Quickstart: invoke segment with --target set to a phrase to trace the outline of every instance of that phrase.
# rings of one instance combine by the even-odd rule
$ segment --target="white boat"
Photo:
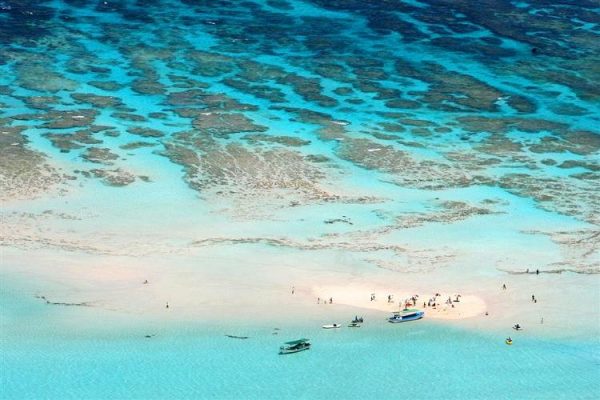
[[[332,323],[334,324],[327,324],[322,326],[323,329],[334,329],[341,328],[341,325],[336,323]]]
[[[424,317],[424,312],[419,310],[413,309],[406,309],[401,312],[394,313],[393,317],[388,318],[388,322],[393,323],[398,323],[418,320]]]

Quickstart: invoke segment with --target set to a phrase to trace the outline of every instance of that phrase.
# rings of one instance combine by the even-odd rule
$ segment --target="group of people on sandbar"
[[[331,297],[330,296],[329,300],[325,299],[321,299],[319,296],[317,299],[317,304],[321,304],[321,301],[324,304],[332,304],[333,302],[333,298]]]

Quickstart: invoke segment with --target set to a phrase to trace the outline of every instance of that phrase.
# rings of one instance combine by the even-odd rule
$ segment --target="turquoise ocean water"
[[[122,398],[237,398],[593,399],[600,393],[599,301],[598,296],[600,201],[599,191],[600,127],[600,7],[596,1],[485,1],[256,0],[248,1],[142,0],[0,0],[0,133],[3,248],[23,252],[17,267],[3,257],[0,293],[0,399]],[[97,316],[113,327],[94,321],[93,310],[51,308],[36,299],[46,284],[54,293],[74,298],[94,284],[83,279],[74,284],[36,273],[55,259],[55,268],[85,266],[84,260],[111,263],[119,257],[141,258],[147,263],[214,243],[240,250],[240,278],[253,272],[244,262],[255,248],[280,259],[301,254],[316,274],[321,251],[333,251],[341,265],[356,276],[418,274],[425,280],[444,272],[452,283],[501,280],[528,267],[548,273],[566,272],[595,305],[586,330],[568,335],[525,336],[509,347],[503,343],[507,332],[470,330],[426,321],[396,327],[377,320],[358,330],[322,331],[314,327],[287,326],[274,336],[272,327],[169,322],[148,340],[145,324],[121,324],[103,309]],[[303,336],[313,339],[313,350],[287,357],[276,355],[281,342]],[[66,319],[86,326],[81,331],[65,332],[58,321]],[[243,329],[248,340],[230,339],[223,334]],[[210,264],[199,260],[198,274]]]
[[[216,334],[199,333],[182,337],[86,339],[66,341],[22,341],[3,352],[3,398],[237,398],[259,399],[264,398],[362,398],[373,399],[396,398],[428,398],[432,396],[455,399],[472,398],[515,399],[593,399],[597,391],[598,365],[599,359],[597,342],[583,343],[568,343],[551,340],[522,340],[508,348],[498,335],[477,334],[442,328],[424,322],[416,326],[384,326],[378,329],[365,328],[335,332],[308,331],[314,344],[312,350],[289,357],[276,355],[284,333],[272,337],[268,331],[248,332],[252,337],[246,340],[232,339]],[[294,332],[287,337],[296,338],[298,333]]]

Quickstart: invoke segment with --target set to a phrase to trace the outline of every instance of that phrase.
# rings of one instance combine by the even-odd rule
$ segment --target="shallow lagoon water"
[[[1,320],[3,333],[1,343],[2,399],[37,398],[61,399],[66,398],[213,398],[222,399],[245,398],[365,398],[372,399],[410,397],[421,399],[433,396],[456,399],[473,398],[592,399],[598,388],[597,370],[600,359],[597,339],[581,340],[536,337],[523,332],[479,332],[446,326],[425,319],[411,324],[389,324],[383,319],[370,319],[359,329],[322,330],[318,327],[286,322],[277,326],[241,325],[232,321],[217,325],[198,322],[182,324],[131,324],[125,320],[113,320],[110,327],[91,315],[92,309],[64,308],[48,308],[35,299],[18,299],[19,288],[5,288],[2,293],[3,308]],[[285,341],[299,337],[309,337],[314,345],[310,351],[284,356],[277,355],[278,347]],[[59,321],[65,318],[85,320],[85,325],[66,331]],[[514,344],[508,347],[503,340],[506,334],[513,336]],[[248,336],[246,340],[229,338],[226,334]]]
[[[487,279],[498,283],[527,268],[591,275],[587,280],[566,276],[598,305],[598,164],[600,149],[597,63],[599,14],[594,1],[555,5],[550,2],[374,1],[87,1],[83,0],[0,1],[0,109],[3,246],[3,278],[2,393],[5,398],[135,398],[394,398],[402,395],[418,398],[591,398],[598,389],[598,306],[593,307],[588,326],[565,339],[525,337],[509,348],[502,341],[507,332],[470,330],[427,322],[394,328],[381,321],[358,331],[324,332],[306,327],[274,334],[265,328],[251,328],[251,340],[236,342],[211,324],[168,323],[162,335],[141,341],[139,331],[118,331],[120,314],[107,316],[116,329],[111,336],[101,329],[70,338],[53,323],[69,315],[75,326],[82,314],[49,310],[32,297],[48,290],[55,296],[78,300],[94,282],[58,282],[63,269],[85,270],[84,262],[117,265],[125,258],[188,264],[197,263],[196,274],[211,273],[228,252],[238,256],[236,281],[256,272],[265,260],[282,259],[273,275],[313,273],[323,277],[343,273],[365,279],[384,276],[391,281],[418,280],[475,288]],[[279,342],[299,336],[314,338],[315,350],[284,359],[275,355]],[[224,249],[214,265],[197,248]],[[301,259],[307,270],[300,270],[288,257]],[[560,296],[560,276],[553,281]],[[252,303],[239,311],[252,313]],[[97,299],[111,305],[110,297]]]
[[[415,325],[393,326],[383,321],[368,321],[364,328],[327,331],[310,328],[303,331],[284,329],[274,336],[268,329],[244,331],[249,340],[231,339],[218,332],[206,333],[206,326],[180,331],[172,328],[150,339],[135,337],[86,338],[71,340],[31,340],[10,344],[2,359],[3,377],[3,398],[21,398],[25,392],[29,398],[215,398],[222,399],[245,398],[364,398],[373,399],[407,397],[422,399],[433,396],[456,399],[472,398],[591,399],[597,390],[597,370],[600,359],[597,342],[570,342],[547,339],[517,338],[512,346],[506,346],[500,334],[480,334],[441,327],[424,321]],[[314,346],[310,351],[288,356],[278,356],[277,350],[282,341],[301,336],[309,336]],[[564,389],[565,382],[569,383],[569,390]]]

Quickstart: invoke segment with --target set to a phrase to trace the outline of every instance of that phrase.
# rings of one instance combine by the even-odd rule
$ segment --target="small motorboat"
[[[397,323],[413,321],[423,318],[425,313],[422,311],[414,309],[406,309],[401,312],[396,312],[392,317],[388,318],[388,322],[393,323]]]
[[[310,340],[304,338],[284,343],[284,345],[280,347],[279,353],[280,355],[296,353],[302,351],[310,349],[311,345],[308,341]]]
[[[334,324],[327,324],[322,326],[323,329],[334,329],[341,328],[341,325],[336,323],[332,323]]]
[[[515,324],[513,327],[513,329],[518,331],[524,329],[519,325],[521,324]]]
[[[348,325],[348,327],[353,328],[358,328],[362,326],[358,323],[352,322]]]
[[[513,341],[509,336],[506,340],[505,338],[505,343],[508,345],[512,345],[513,343]]]

